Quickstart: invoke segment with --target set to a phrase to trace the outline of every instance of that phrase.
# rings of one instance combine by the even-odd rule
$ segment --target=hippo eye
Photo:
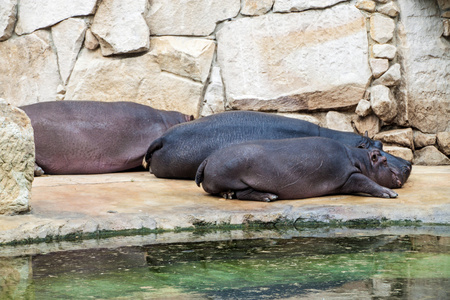
[[[372,154],[371,159],[374,163],[375,162],[377,161],[377,155],[376,154]]]

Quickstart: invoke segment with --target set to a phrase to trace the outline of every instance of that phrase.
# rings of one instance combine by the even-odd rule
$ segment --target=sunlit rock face
[[[18,7],[17,23],[15,29],[16,34],[21,35],[30,33],[38,29],[46,28],[68,18],[76,16],[87,16],[95,13],[97,2],[97,0],[60,0],[56,1],[52,0],[19,0]]]
[[[400,86],[399,100],[406,109],[406,114],[401,115],[401,120],[425,133],[436,133],[440,131],[450,131],[450,41],[442,36],[443,26],[437,1],[427,1],[423,0],[417,1],[399,0],[398,2],[401,12],[399,22],[398,38],[400,43],[399,52],[403,69],[402,80]]]
[[[20,36],[14,36],[4,42],[0,42],[0,97],[17,106],[25,105],[43,101],[55,100],[57,95],[57,88],[62,82],[58,66],[57,54],[53,51],[52,44],[51,33],[47,30],[40,30],[31,34]]]
[[[23,111],[7,103],[0,97],[0,198],[0,215],[12,215],[28,211],[31,194],[31,185],[33,180],[34,166],[34,138],[30,120]]]
[[[218,49],[218,60],[222,73],[228,103],[235,109],[291,111],[339,108],[357,104],[362,97],[371,77],[371,73],[367,58],[368,49],[365,19],[358,9],[350,5],[342,5],[324,10],[314,10],[292,14],[274,14],[258,17],[241,19],[228,23],[217,33]]]

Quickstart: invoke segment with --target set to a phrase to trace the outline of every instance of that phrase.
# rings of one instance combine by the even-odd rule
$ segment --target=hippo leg
[[[355,193],[366,193],[371,195],[375,197],[390,198],[394,198],[398,196],[398,194],[390,189],[384,187],[378,184],[366,176],[360,173],[353,173],[347,180],[343,187],[340,190],[340,192],[352,194]]]
[[[247,189],[241,190],[235,192],[237,199],[244,200],[253,200],[258,201],[269,202],[278,199],[278,196],[274,194],[265,192],[260,192],[250,188]]]
[[[41,167],[39,167],[35,162],[34,169],[34,176],[36,177],[41,176],[45,173]]]

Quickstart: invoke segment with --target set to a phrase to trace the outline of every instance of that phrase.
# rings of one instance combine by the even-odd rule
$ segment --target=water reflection
[[[0,299],[158,299],[162,298],[189,299],[392,299],[450,299],[450,238],[428,235],[406,236],[394,236],[373,236],[334,238],[302,237],[287,239],[264,239],[154,245],[139,247],[125,247],[114,249],[98,249],[69,251],[10,259],[0,259]]]

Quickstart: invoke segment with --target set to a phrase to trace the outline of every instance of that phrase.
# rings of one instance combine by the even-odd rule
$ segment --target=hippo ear
[[[364,137],[369,138],[367,129],[364,134]]]

